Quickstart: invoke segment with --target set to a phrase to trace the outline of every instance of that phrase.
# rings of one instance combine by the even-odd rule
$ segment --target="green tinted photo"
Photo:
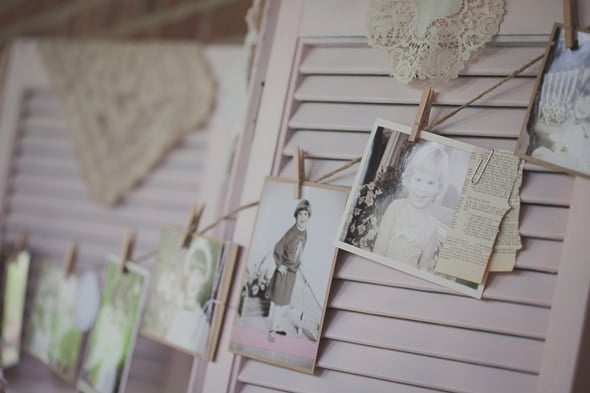
[[[45,363],[58,374],[67,381],[74,381],[76,374],[76,370],[83,333],[77,327],[75,321],[75,304],[79,283],[78,277],[71,275],[67,276],[61,267],[48,263],[43,263],[40,267],[39,277],[34,297],[26,342],[26,347],[31,354]]]
[[[130,363],[148,283],[148,273],[135,265],[128,263],[126,272],[119,272],[119,263],[116,258],[109,258],[105,272],[102,297],[97,319],[89,337],[87,349],[82,364],[81,374],[78,383],[78,389],[83,392],[92,393],[115,393],[124,391]]]
[[[154,284],[150,290],[142,325],[142,334],[180,350],[206,358],[209,358],[214,349],[213,340],[217,335],[220,320],[214,317],[216,306],[215,300],[225,296],[221,291],[224,267],[229,266],[230,271],[233,266],[231,247],[223,242],[199,236],[192,237],[187,249],[180,246],[182,233],[167,231],[162,236],[153,280]]]
[[[18,363],[20,359],[20,346],[27,282],[30,260],[30,254],[23,250],[14,257],[7,261],[6,272],[6,282],[4,292],[2,310],[2,314],[1,337],[3,345],[0,355],[0,367],[4,368]]]

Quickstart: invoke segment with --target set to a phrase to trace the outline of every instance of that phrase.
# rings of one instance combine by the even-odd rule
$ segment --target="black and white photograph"
[[[543,72],[539,74],[516,151],[517,155],[526,160],[579,175],[590,177],[590,31],[577,31],[578,48],[574,50],[566,48],[564,38],[564,29],[556,24],[546,54]]]
[[[408,142],[410,128],[378,119],[374,127],[353,186],[352,195],[345,211],[339,233],[338,247],[342,249],[405,272],[466,293],[479,293],[483,286],[435,273],[436,262],[452,220],[466,178],[473,146],[422,131],[419,141]]]
[[[249,248],[240,301],[232,333],[230,349],[239,354],[303,371],[313,372],[330,283],[337,251],[333,244],[337,234],[338,224],[346,203],[349,188],[307,183],[303,184],[300,200],[294,197],[295,182],[277,178],[266,178],[254,230]]]

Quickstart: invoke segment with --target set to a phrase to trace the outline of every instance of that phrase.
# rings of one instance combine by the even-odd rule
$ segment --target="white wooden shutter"
[[[15,43],[11,48],[0,117],[1,158],[0,169],[6,169],[6,174],[0,174],[0,195],[4,196],[0,216],[4,243],[15,243],[23,229],[30,231],[29,244],[34,256],[27,296],[32,299],[40,259],[49,259],[62,264],[68,241],[75,239],[80,244],[76,267],[78,273],[93,268],[101,275],[107,254],[120,252],[125,231],[131,229],[138,231],[134,255],[139,256],[157,249],[162,227],[183,227],[194,204],[198,202],[208,204],[202,220],[207,221],[219,215],[218,195],[224,180],[231,145],[229,141],[240,116],[244,85],[242,49],[238,46],[210,46],[205,49],[207,59],[218,82],[218,97],[215,111],[206,126],[188,135],[170,153],[151,175],[118,206],[111,209],[99,206],[89,198],[67,129],[66,120],[41,63],[34,42],[26,41]],[[127,392],[185,392],[189,381],[193,358],[139,336],[130,369]],[[12,392],[26,393],[75,391],[74,387],[59,381],[44,365],[26,355],[19,367],[4,371]]]
[[[560,271],[566,252],[563,245],[564,236],[579,219],[569,213],[574,178],[527,163],[522,191],[521,234],[525,244],[513,273],[492,275],[481,300],[473,299],[342,251],[337,263],[315,375],[310,376],[247,359],[225,360],[226,374],[219,365],[206,383],[212,393],[229,385],[220,378],[234,376],[227,389],[238,392],[471,392],[476,393],[573,391],[577,354],[566,355],[561,348],[577,347],[583,328],[590,276],[584,275],[579,293],[566,288],[567,282],[558,283],[558,273],[571,275],[571,263]],[[389,70],[385,59],[368,47],[363,36],[367,1],[299,1],[281,2],[248,173],[242,202],[256,199],[265,173],[293,176],[291,157],[296,145],[304,148],[309,178],[316,178],[362,153],[376,117],[412,125],[423,84],[404,85],[387,76]],[[438,86],[432,119],[467,101],[543,52],[554,21],[561,18],[561,2],[507,0],[507,11],[498,39],[480,52],[458,79]],[[513,149],[520,131],[540,63],[436,128],[437,133],[480,146]],[[255,217],[253,211],[240,216],[234,237],[245,245]],[[351,185],[356,168],[352,168],[332,179],[333,184]],[[590,21],[590,8],[587,3],[580,5],[580,21]],[[577,309],[565,311],[564,299],[574,299],[581,294]],[[570,326],[559,318],[579,313]],[[240,290],[234,288],[233,298],[236,303]]]

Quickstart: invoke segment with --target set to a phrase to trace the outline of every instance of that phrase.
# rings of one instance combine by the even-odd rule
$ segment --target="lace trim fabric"
[[[367,38],[370,46],[385,51],[391,63],[391,75],[405,84],[415,78],[423,79],[444,80],[454,79],[464,67],[472,53],[489,41],[498,31],[504,12],[504,0],[371,0],[367,17]]]
[[[80,164],[91,195],[94,199],[103,204],[113,205],[147,175],[168,150],[186,133],[194,130],[206,120],[212,110],[215,96],[215,83],[199,46],[194,44],[85,42],[47,41],[39,43],[40,53],[62,105]]]

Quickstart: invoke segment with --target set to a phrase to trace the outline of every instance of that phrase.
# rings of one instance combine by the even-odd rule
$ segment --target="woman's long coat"
[[[271,279],[267,293],[271,301],[278,305],[285,305],[290,304],[292,294],[296,279],[297,271],[301,263],[301,257],[307,238],[307,230],[301,231],[294,224],[278,242],[275,247],[273,254],[276,266],[273,276]],[[287,267],[287,273],[281,274],[277,269],[283,265]]]

